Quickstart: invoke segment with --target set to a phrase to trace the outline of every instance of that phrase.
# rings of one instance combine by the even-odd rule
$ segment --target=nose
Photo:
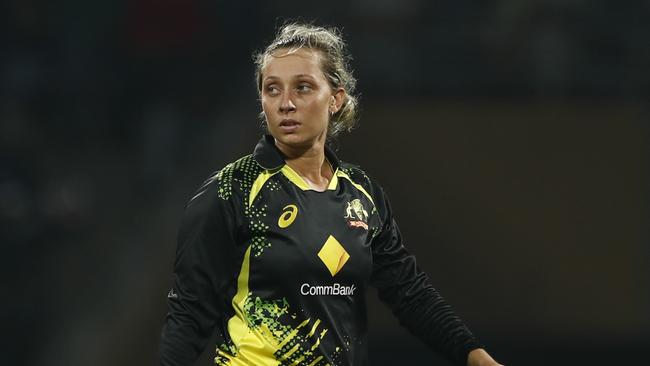
[[[284,114],[295,111],[296,107],[292,100],[290,93],[283,93],[283,94],[280,106],[280,112]]]

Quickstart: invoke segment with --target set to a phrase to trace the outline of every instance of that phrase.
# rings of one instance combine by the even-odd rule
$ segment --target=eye
[[[280,91],[276,84],[270,84],[266,86],[265,89],[266,94],[270,95],[271,96],[275,96],[280,94]]]
[[[298,83],[297,90],[300,92],[308,92],[312,90],[313,89],[311,85],[311,84],[303,82],[299,84]]]

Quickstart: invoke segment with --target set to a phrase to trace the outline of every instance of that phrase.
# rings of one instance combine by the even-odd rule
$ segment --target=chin
[[[309,136],[298,132],[290,133],[286,133],[278,132],[280,133],[272,132],[273,137],[279,142],[285,145],[297,148],[308,148],[313,146],[319,140],[318,136]]]
[[[276,134],[273,134],[274,138],[281,143],[290,146],[301,147],[309,144],[309,139],[297,133],[292,133],[288,134],[284,133],[280,133]]]

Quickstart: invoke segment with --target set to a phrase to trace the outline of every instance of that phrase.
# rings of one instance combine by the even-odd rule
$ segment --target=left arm
[[[380,299],[389,306],[402,325],[419,338],[459,366],[499,366],[482,347],[478,341],[445,300],[431,284],[426,274],[417,267],[415,259],[406,249],[403,244],[401,234],[393,218],[388,199],[379,187],[375,186],[373,190],[378,212],[382,221],[381,231],[373,241],[373,266],[372,283],[378,290]]]

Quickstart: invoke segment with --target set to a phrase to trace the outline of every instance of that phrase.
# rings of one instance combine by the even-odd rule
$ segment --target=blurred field
[[[339,157],[360,165],[387,189],[407,244],[436,285],[500,361],[508,365],[599,365],[639,363],[650,344],[650,202],[649,191],[650,93],[649,2],[631,1],[615,6],[599,2],[498,1],[489,3],[458,2],[434,4],[418,0],[303,3],[168,1],[69,2],[59,5],[13,0],[1,6],[0,59],[0,223],[2,229],[3,353],[7,365],[139,365],[154,362],[171,276],[177,226],[185,203],[206,176],[234,159],[251,152],[260,134],[251,52],[267,43],[280,19],[295,17],[342,26],[351,48],[362,97],[361,126],[338,142]],[[371,292],[369,299],[373,365],[402,363],[425,364],[433,354],[405,332]]]

